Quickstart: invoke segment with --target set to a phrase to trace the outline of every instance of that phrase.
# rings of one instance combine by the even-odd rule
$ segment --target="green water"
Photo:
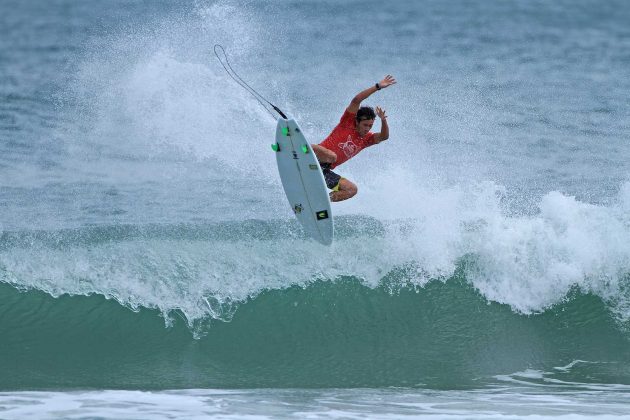
[[[599,298],[576,291],[562,303],[538,315],[518,315],[505,305],[489,304],[459,277],[444,282],[434,281],[422,289],[388,286],[371,289],[350,278],[266,292],[238,307],[230,321],[198,322],[192,331],[177,311],[171,313],[168,327],[158,311],[144,309],[133,311],[101,296],[52,296],[33,290],[19,291],[7,284],[0,285],[1,301],[0,389],[115,388],[164,389],[179,388],[301,387],[306,388],[345,387],[425,387],[441,389],[473,388],[492,382],[494,376],[530,369],[547,371],[579,359],[592,363],[557,377],[578,382],[630,383],[630,372],[623,368],[630,360],[628,337]]]

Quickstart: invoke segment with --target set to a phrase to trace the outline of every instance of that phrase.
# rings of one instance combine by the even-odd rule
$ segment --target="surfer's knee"
[[[317,144],[311,144],[312,147],[318,160],[323,163],[332,163],[336,162],[337,158],[336,153],[324,147]]]
[[[326,163],[332,163],[336,162],[337,158],[337,157],[336,153],[328,149],[324,148],[321,148],[325,151],[324,154],[324,159],[320,159],[321,162],[322,160]]]
[[[352,185],[348,191],[350,195],[350,197],[354,197],[358,192],[358,187],[354,184],[350,184]]]
[[[358,193],[358,189],[357,185],[350,181],[344,178],[342,178],[339,183],[340,189],[347,193],[347,198],[349,198],[354,196]]]

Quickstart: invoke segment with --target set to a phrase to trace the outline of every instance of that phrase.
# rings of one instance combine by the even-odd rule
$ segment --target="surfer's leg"
[[[334,188],[330,195],[331,201],[334,202],[342,201],[350,198],[357,194],[358,190],[357,186],[353,183],[345,178],[340,178],[336,191]]]
[[[334,163],[337,159],[337,155],[330,150],[317,144],[310,144],[316,156],[320,163]]]
[[[355,184],[329,169],[329,164],[322,164],[322,170],[327,187],[332,190],[330,193],[330,199],[334,202],[345,200],[354,196],[358,190]]]

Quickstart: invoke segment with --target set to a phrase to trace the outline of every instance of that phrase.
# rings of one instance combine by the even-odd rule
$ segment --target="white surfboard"
[[[296,122],[292,119],[287,120],[280,118],[277,125],[276,134],[276,142],[272,147],[276,152],[277,164],[282,184],[289,203],[296,217],[307,234],[322,244],[330,245],[333,240],[334,226],[328,191],[325,182],[319,163],[313,151]]]

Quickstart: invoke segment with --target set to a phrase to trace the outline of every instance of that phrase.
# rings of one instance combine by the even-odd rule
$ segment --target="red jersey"
[[[365,136],[361,137],[356,129],[355,124],[356,114],[350,112],[346,109],[338,124],[328,136],[320,145],[336,153],[337,159],[335,163],[331,164],[331,169],[342,164],[357,154],[365,148],[375,144],[374,139],[374,133],[368,132]]]

